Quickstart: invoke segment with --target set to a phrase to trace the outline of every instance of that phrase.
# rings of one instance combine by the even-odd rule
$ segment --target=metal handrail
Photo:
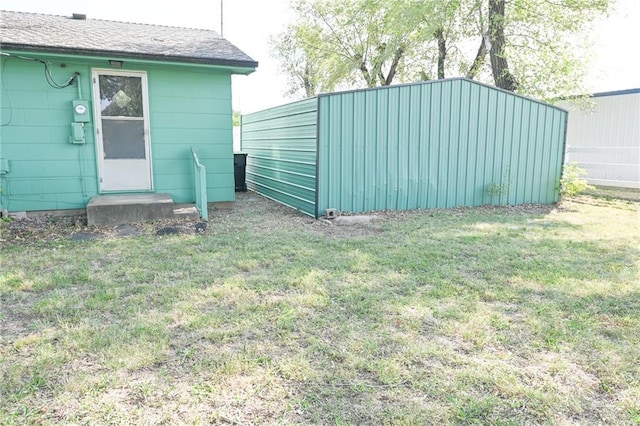
[[[207,195],[206,168],[201,164],[193,147],[191,148],[194,164],[194,176],[195,190],[196,206],[200,213],[200,217],[206,221],[208,218]]]

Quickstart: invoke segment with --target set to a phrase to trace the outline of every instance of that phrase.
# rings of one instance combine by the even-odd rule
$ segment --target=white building
[[[596,185],[635,188],[640,188],[640,88],[626,90],[594,94],[590,100],[596,105],[592,110],[585,112],[565,101],[561,102],[559,106],[569,110],[565,163],[575,162],[588,172],[587,179],[590,183]]]

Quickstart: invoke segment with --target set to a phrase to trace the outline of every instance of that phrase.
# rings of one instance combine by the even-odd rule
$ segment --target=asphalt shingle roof
[[[53,53],[156,60],[252,68],[257,67],[257,62],[214,31],[210,30],[130,23],[92,19],[74,19],[70,16],[63,16],[7,11],[0,11],[0,48],[7,50],[33,51]]]

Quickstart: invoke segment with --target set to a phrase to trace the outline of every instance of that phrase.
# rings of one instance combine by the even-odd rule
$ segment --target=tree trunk
[[[370,87],[376,86],[376,79],[377,77],[377,82],[380,86],[384,85],[385,78],[382,70],[385,56],[387,48],[387,44],[383,42],[376,49],[376,54],[372,58],[371,74],[373,83]]]
[[[369,72],[369,70],[365,61],[361,59],[359,68],[366,82],[368,87],[375,87],[376,85],[376,75]]]
[[[505,37],[504,34],[505,12],[505,0],[489,0],[489,32],[491,41],[490,58],[495,85],[500,88],[510,91],[515,91],[518,86],[516,79],[510,71],[504,52]]]
[[[395,76],[399,63],[401,59],[404,54],[404,47],[399,47],[396,51],[391,64],[390,69],[385,80],[383,84],[385,86],[390,86]]]
[[[437,73],[438,79],[445,79],[445,71],[446,49],[446,38],[445,40],[443,29],[439,28],[435,33],[438,43],[438,64]]]
[[[359,56],[355,58],[360,64],[359,68],[366,82],[368,87],[374,87],[378,84],[381,86],[390,86],[396,74],[396,71],[405,52],[404,47],[398,47],[395,52],[389,67],[389,71],[385,77],[383,67],[385,60],[385,50],[388,46],[384,43],[376,49],[377,56],[373,58],[370,70],[367,66],[366,62]]]
[[[315,91],[316,91],[315,85],[313,79],[311,68],[307,59],[305,63],[304,72],[302,79],[306,97],[311,97],[316,95]]]
[[[477,53],[472,65],[466,75],[466,78],[470,79],[474,79],[482,67],[487,53],[488,52],[487,47],[485,40],[485,37],[482,37],[480,46]]]

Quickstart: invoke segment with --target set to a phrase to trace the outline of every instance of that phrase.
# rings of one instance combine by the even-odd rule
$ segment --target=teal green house
[[[169,194],[177,204],[195,202],[198,188],[209,202],[227,202],[235,199],[232,130],[231,75],[252,73],[258,65],[255,61],[214,31],[88,19],[85,15],[59,16],[3,11],[0,15],[1,116],[0,121],[0,210],[5,212],[83,209],[94,196],[101,194]],[[200,165],[207,173],[199,179],[194,178]]]

